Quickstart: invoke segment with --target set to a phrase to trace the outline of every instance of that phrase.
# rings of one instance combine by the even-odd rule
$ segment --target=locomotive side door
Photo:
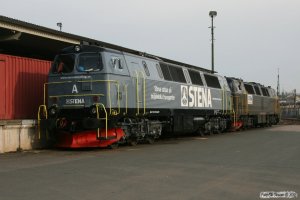
[[[109,91],[108,103],[111,108],[115,109],[115,114],[119,114],[122,112],[127,113],[128,103],[130,103],[128,100],[129,95],[128,95],[127,91],[129,87],[128,82],[130,76],[129,74],[129,70],[124,55],[117,51],[112,52],[108,51],[103,53],[104,59],[105,64],[104,73],[106,73],[104,79],[110,81],[105,83],[107,86],[107,94]]]

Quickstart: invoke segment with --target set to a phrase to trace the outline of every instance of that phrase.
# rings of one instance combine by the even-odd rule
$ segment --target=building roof
[[[109,43],[77,35],[56,30],[41,26],[11,18],[0,15],[0,53],[22,56],[43,59],[52,60],[59,50],[68,46],[81,43],[97,45],[102,47],[115,49],[121,51],[152,58],[161,60],[166,62],[184,66],[201,70],[207,72],[211,72],[211,70],[206,69],[196,66],[165,58],[159,56],[153,55],[124,47]]]

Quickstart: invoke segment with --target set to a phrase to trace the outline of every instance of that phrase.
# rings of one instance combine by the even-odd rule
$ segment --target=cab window
[[[83,53],[79,55],[78,62],[78,66],[77,68],[79,72],[86,72],[95,71],[99,71],[103,69],[103,66],[101,57],[99,53]]]
[[[52,69],[52,73],[71,73],[73,71],[74,67],[75,59],[75,55],[73,54],[63,54],[56,56],[56,57],[54,61]]]

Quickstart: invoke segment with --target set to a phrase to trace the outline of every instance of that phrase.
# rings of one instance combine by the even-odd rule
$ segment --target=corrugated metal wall
[[[0,120],[25,119],[35,119],[37,115],[38,106],[43,103],[43,85],[47,80],[47,76],[49,69],[51,65],[51,62],[47,61],[33,59],[0,54]]]

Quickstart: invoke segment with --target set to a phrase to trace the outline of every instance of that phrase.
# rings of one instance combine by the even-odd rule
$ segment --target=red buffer
[[[237,121],[233,123],[232,124],[230,132],[231,131],[236,131],[240,129],[243,125],[243,122],[241,121]]]
[[[100,130],[100,138],[97,138],[97,130],[82,131],[82,132],[75,133],[63,132],[59,133],[57,140],[58,139],[56,146],[58,147],[67,148],[75,148],[96,147],[102,147],[104,148],[119,142],[125,135],[125,134],[121,128],[113,128],[115,129],[111,129],[107,130],[107,139],[106,136],[105,130]]]

